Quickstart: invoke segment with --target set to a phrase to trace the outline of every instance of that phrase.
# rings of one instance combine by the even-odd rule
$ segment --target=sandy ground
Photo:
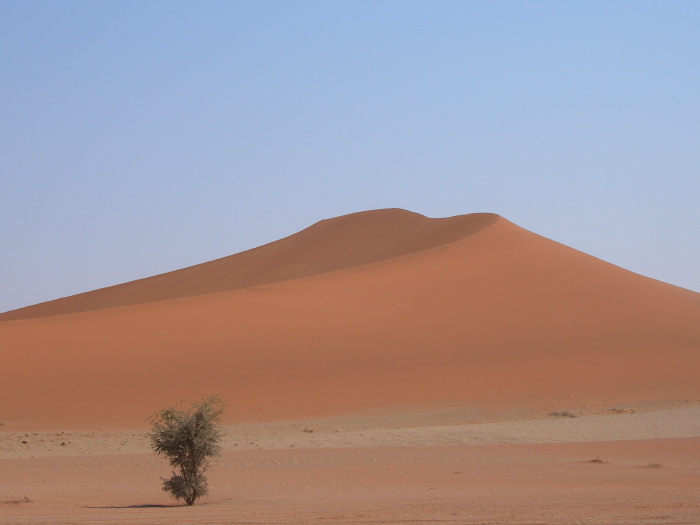
[[[675,403],[640,404],[608,408],[604,410],[571,409],[549,413],[501,412],[492,413],[466,408],[448,408],[379,413],[368,413],[326,419],[234,425],[226,427],[222,445],[223,450],[299,448],[328,448],[455,445],[587,442],[672,438],[700,437],[700,402],[684,402]],[[0,459],[18,458],[150,453],[150,443],[146,431],[83,431],[10,432],[0,427]]]
[[[402,210],[375,210],[322,221],[288,238],[209,263],[0,315],[0,348],[3,354],[0,384],[0,524],[306,523],[633,524],[700,524],[700,294],[643,277],[529,232],[500,217],[483,213],[434,220]],[[166,462],[149,451],[147,416],[179,400],[192,401],[213,393],[228,400],[222,455],[211,464],[211,493],[193,508],[175,504],[160,489],[160,478],[171,475]]]
[[[166,463],[151,453],[144,432],[49,432],[0,434],[0,523],[537,523],[610,523],[700,523],[700,404],[682,403],[675,405],[612,408],[598,413],[536,414],[488,414],[452,409],[396,414],[369,414],[322,420],[228,426],[222,455],[214,461],[210,473],[211,493],[193,508],[175,505],[159,488],[159,478],[169,474]]]

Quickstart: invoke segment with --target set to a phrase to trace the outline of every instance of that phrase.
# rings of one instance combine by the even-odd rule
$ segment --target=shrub
[[[556,412],[552,412],[548,415],[556,417],[575,418],[577,417],[577,415],[569,411],[554,411]]]
[[[192,405],[189,411],[170,407],[156,413],[153,417],[150,435],[152,447],[155,453],[166,456],[172,467],[177,470],[170,479],[163,479],[163,490],[169,493],[178,500],[183,499],[187,505],[193,505],[195,501],[208,492],[208,485],[204,473],[209,465],[209,457],[218,455],[220,450],[219,442],[222,435],[219,422],[225,404],[219,396],[212,396]]]
[[[25,495],[24,497],[20,499],[6,500],[1,503],[12,505],[16,505],[28,503],[32,503],[33,502],[30,498]]]

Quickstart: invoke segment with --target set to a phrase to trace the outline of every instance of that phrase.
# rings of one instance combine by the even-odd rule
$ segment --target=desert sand
[[[434,220],[403,210],[375,210],[323,221],[297,234],[256,249],[186,269],[0,314],[0,346],[3,350],[0,414],[0,523],[327,523],[700,523],[700,294],[638,275],[527,231],[494,214],[475,214]],[[193,509],[174,505],[160,489],[158,478],[169,474],[165,463],[148,451],[148,417],[162,407],[214,393],[227,399],[225,450],[211,470],[212,493]]]
[[[510,523],[615,523],[700,523],[700,403],[642,409],[622,408],[572,417],[555,415],[533,417],[506,415],[469,423],[444,423],[466,417],[465,411],[444,409],[436,412],[351,416],[319,420],[227,426],[222,455],[214,460],[210,473],[211,492],[192,508],[176,505],[159,488],[159,478],[170,474],[166,464],[149,452],[147,435],[142,431],[94,431],[5,433],[0,453],[1,523]]]

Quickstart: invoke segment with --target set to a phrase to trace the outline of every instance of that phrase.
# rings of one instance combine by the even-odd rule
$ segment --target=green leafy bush
[[[183,499],[187,505],[193,505],[195,501],[208,492],[208,485],[204,473],[209,465],[209,457],[218,455],[220,451],[219,443],[223,435],[219,423],[225,404],[219,396],[211,396],[191,406],[190,410],[183,410],[170,407],[156,413],[153,417],[150,435],[152,447],[156,454],[164,455],[172,467],[177,470],[170,479],[163,479],[163,490],[169,493],[178,500]]]

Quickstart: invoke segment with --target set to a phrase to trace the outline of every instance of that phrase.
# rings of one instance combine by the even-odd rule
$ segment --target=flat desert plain
[[[402,210],[376,210],[325,220],[282,240],[202,265],[0,314],[0,345],[3,355],[0,395],[0,523],[700,523],[700,294],[640,276],[525,230],[496,215],[481,213],[435,220]],[[210,494],[193,507],[178,505],[160,490],[160,478],[171,475],[166,462],[149,451],[148,416],[165,406],[197,400],[212,393],[228,399],[222,452],[209,470]]]

